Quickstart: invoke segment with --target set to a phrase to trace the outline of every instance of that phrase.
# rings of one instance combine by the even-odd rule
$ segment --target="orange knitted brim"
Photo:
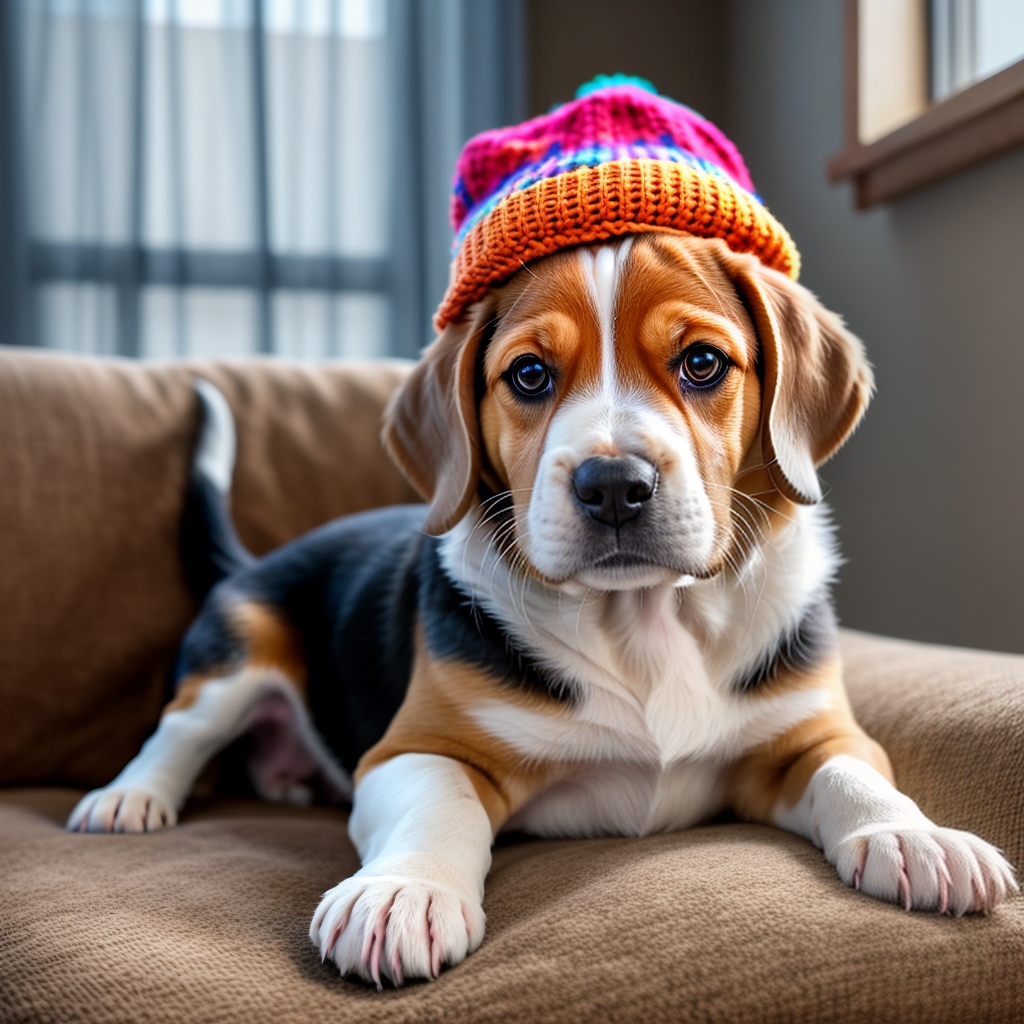
[[[796,279],[799,272],[799,254],[787,231],[752,195],[726,179],[677,162],[640,159],[630,159],[587,166],[543,180],[507,196],[475,224],[463,239],[452,263],[450,284],[434,320],[438,330],[461,318],[467,308],[530,261],[569,246],[645,231],[674,231],[724,240],[732,251],[753,253],[766,265]]]

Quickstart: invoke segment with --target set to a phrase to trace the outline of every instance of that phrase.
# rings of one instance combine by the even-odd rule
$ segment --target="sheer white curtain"
[[[6,301],[19,306],[2,340],[99,353],[164,357],[265,352],[303,358],[415,353],[429,338],[429,319],[447,280],[448,187],[457,151],[469,134],[522,116],[523,83],[520,0],[20,0],[4,6],[0,43],[7,42],[7,132],[0,131],[0,186],[14,230],[1,260],[21,289]]]

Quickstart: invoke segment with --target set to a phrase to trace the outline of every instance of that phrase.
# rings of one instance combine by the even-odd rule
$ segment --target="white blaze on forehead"
[[[579,255],[590,295],[598,320],[601,338],[602,358],[601,364],[602,389],[607,395],[613,391],[615,383],[615,313],[619,278],[633,241],[631,236],[614,245],[606,244],[599,246],[596,251],[581,249]]]

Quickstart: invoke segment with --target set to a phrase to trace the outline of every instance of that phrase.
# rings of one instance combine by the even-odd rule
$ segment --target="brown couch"
[[[299,367],[263,362],[155,366],[0,350],[0,722],[0,980],[0,1021],[326,1022],[331,1021],[1024,1021],[1024,900],[1015,900],[988,917],[957,919],[905,912],[848,890],[814,847],[781,831],[729,822],[638,840],[503,843],[496,852],[486,894],[487,938],[477,954],[436,981],[382,993],[338,977],[305,937],[319,894],[356,868],[343,810],[286,808],[208,793],[194,800],[171,832],[138,836],[67,835],[61,824],[83,790],[107,782],[135,752],[156,722],[175,645],[195,610],[177,561],[176,542],[186,470],[198,416],[188,377],[197,369],[224,390],[239,420],[240,450],[234,508],[243,539],[261,552],[337,514],[414,497],[378,447],[380,405],[406,370],[401,363]],[[902,785],[936,820],[980,833],[1024,866],[1024,657],[932,647],[847,632],[843,639],[851,698],[862,722],[889,750]]]

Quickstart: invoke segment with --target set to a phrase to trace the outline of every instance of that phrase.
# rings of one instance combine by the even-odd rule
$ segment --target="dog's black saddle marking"
[[[182,644],[176,675],[221,668],[245,659],[231,628],[231,608],[242,602],[261,603],[283,612],[300,633],[307,664],[307,697],[316,728],[347,770],[353,771],[361,755],[380,740],[404,699],[412,673],[416,625],[420,623],[428,650],[435,658],[475,665],[502,686],[524,688],[562,702],[573,702],[577,690],[534,662],[494,618],[478,607],[448,577],[439,561],[439,540],[421,534],[426,506],[399,506],[342,517],[282,547],[215,586]]]
[[[741,692],[749,692],[772,681],[783,671],[806,671],[816,666],[824,654],[835,649],[837,638],[837,624],[831,600],[827,592],[822,592],[807,605],[802,616],[794,626],[780,635],[775,644],[756,662],[741,673],[735,687]]]
[[[489,613],[451,582],[440,563],[437,540],[423,537],[423,551],[420,561],[420,608],[427,646],[436,658],[462,661],[475,665],[507,686],[524,689],[567,704],[574,704],[578,699],[577,687],[569,680],[563,680],[536,662]]]

